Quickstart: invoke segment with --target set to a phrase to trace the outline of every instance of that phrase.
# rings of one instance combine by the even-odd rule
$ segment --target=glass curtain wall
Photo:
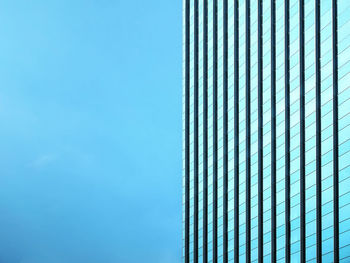
[[[223,262],[228,254],[227,262],[270,262],[273,257],[278,262],[300,262],[305,252],[306,262],[317,262],[318,258],[326,262],[332,262],[339,257],[339,262],[350,262],[350,48],[350,0],[243,0],[227,1],[227,26],[224,18],[225,0],[183,0],[183,13],[183,135],[183,210],[183,262]],[[276,242],[272,242],[272,226],[275,222],[276,228]],[[227,101],[225,101],[225,74],[227,69]],[[225,182],[225,155],[227,155],[227,186]],[[227,65],[223,55],[227,39]],[[276,189],[276,206],[272,206],[274,198],[272,189]],[[225,211],[225,187],[227,191],[227,211]],[[301,193],[303,178],[305,178],[305,192]],[[225,231],[227,231],[227,250],[225,251]],[[272,20],[272,10],[275,10],[275,25]],[[225,151],[225,136],[227,131],[227,153]],[[276,243],[276,255],[271,246]],[[272,184],[274,173],[277,183]],[[227,114],[227,130],[225,124],[225,114]],[[227,213],[227,230],[224,224]],[[300,220],[305,217],[305,226]],[[273,149],[277,154],[273,160]],[[301,238],[305,228],[305,239]],[[302,36],[305,41],[301,47]],[[273,82],[272,73],[276,74]],[[272,217],[274,210],[277,217]],[[300,23],[303,19],[304,29]]]

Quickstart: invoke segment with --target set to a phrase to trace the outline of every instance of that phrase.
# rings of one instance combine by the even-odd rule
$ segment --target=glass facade
[[[183,0],[183,210],[183,263],[262,262],[350,262],[350,15],[350,0]]]

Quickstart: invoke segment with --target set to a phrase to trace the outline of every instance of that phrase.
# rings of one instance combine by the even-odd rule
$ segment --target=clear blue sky
[[[179,263],[181,256],[181,88],[182,1],[147,0],[0,0],[0,192],[0,262],[13,263]]]

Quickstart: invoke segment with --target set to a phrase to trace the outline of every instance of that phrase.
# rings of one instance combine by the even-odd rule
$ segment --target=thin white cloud
[[[57,156],[58,155],[50,154],[45,154],[38,157],[33,161],[31,162],[30,166],[36,168],[41,168],[46,166],[52,163],[58,159]]]

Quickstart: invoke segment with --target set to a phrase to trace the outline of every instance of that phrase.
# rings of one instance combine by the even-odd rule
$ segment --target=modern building
[[[350,262],[350,0],[184,0],[183,11],[183,239],[183,263],[227,262]]]

